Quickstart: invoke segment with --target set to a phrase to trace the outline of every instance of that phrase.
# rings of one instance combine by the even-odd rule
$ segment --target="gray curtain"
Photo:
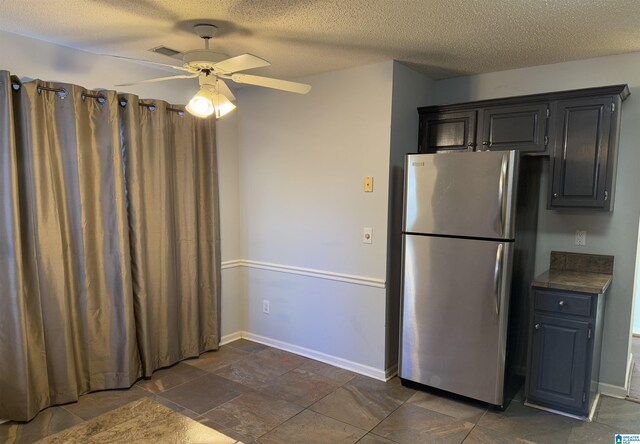
[[[112,91],[100,91],[101,100],[79,86],[32,81],[13,92],[9,73],[0,70],[0,417],[21,421],[32,419],[38,411],[51,405],[76,401],[80,394],[97,390],[129,387],[140,375],[148,376],[156,369],[219,346],[220,265],[216,162],[214,123],[169,110],[166,104],[158,101],[153,109],[140,105],[136,96],[126,96],[127,105]],[[65,89],[64,95],[46,89]]]
[[[129,215],[136,324],[144,375],[149,376],[155,369],[169,365],[187,357],[196,356],[203,351],[217,349],[219,341],[220,252],[215,131],[215,119],[199,119],[169,106],[164,102],[155,100],[151,106],[143,106],[134,95],[122,95],[121,99],[125,105],[121,110],[124,139],[127,186],[129,201]]]
[[[0,417],[28,421],[40,410],[50,405],[76,401],[80,394],[95,390],[129,386],[142,374],[135,331],[124,177],[118,115],[119,103],[115,92],[104,92],[104,104],[83,95],[86,91],[74,85],[51,84],[38,81],[26,83],[17,91],[12,91],[9,73],[0,71],[2,90],[0,98],[2,144],[0,148],[0,325]],[[64,97],[43,88],[64,88],[68,94]]]

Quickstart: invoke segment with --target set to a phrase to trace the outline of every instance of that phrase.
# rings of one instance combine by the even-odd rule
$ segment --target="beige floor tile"
[[[136,386],[126,390],[108,390],[87,394],[80,397],[78,402],[65,405],[64,408],[72,413],[85,420],[93,418],[129,403],[151,395],[149,392]]]
[[[478,425],[498,432],[507,435],[520,437],[540,444],[549,443],[554,444],[566,442],[573,426],[580,423],[580,421],[525,406],[518,402],[512,402],[504,412],[490,410],[478,421]]]
[[[430,442],[453,443],[461,443],[473,428],[474,424],[466,422],[410,404],[404,404],[372,430],[372,433],[402,444],[426,443]]]
[[[261,436],[303,410],[303,407],[259,393],[246,393],[202,415],[225,428],[233,430],[242,436],[254,439]]]
[[[475,424],[487,410],[487,407],[479,403],[475,403],[471,401],[465,401],[456,399],[443,395],[424,392],[417,392],[406,402],[434,411],[451,416],[464,421],[470,422]]]
[[[640,404],[631,401],[605,396],[601,396],[597,409],[595,422],[611,426],[620,430],[620,433],[627,431],[634,433],[640,433]]]
[[[353,379],[357,374],[350,371],[321,362],[309,359],[298,368],[304,370],[326,377],[341,385],[346,383]]]
[[[357,444],[395,444],[394,441],[389,440],[387,439],[371,433],[369,433],[363,437]]]
[[[594,422],[582,422],[579,424],[574,426],[571,431],[567,444],[581,444],[585,443],[594,444],[611,444],[615,442],[615,435],[619,433],[625,433],[625,430],[619,430],[617,428]],[[637,419],[638,428],[634,431],[629,430],[628,433],[635,433],[637,434],[640,429],[640,415]]]
[[[257,390],[264,388],[272,384],[275,379],[288,371],[288,370],[279,365],[274,366],[270,363],[260,357],[258,352],[246,358],[216,370],[215,374],[237,383],[242,384]]]
[[[184,363],[201,369],[209,372],[213,372],[225,366],[238,361],[253,354],[242,350],[227,346],[223,346],[219,350],[202,354],[199,358],[186,360]]]
[[[535,444],[530,441],[520,438],[498,432],[478,426],[476,426],[463,442],[466,444]]]
[[[374,427],[402,404],[401,400],[396,399],[391,396],[384,390],[367,390],[357,386],[347,384],[313,404],[309,409],[368,431]]]
[[[262,389],[263,392],[274,397],[286,400],[295,404],[307,407],[335,390],[338,386],[333,380],[317,374],[298,369],[296,369],[277,378],[270,384],[266,387]]]
[[[289,444],[294,443],[317,444],[349,444],[356,443],[359,439],[365,435],[365,431],[319,414],[308,410],[306,410],[292,418],[257,440],[260,444]]]
[[[244,339],[240,339],[225,345],[227,346],[242,350],[244,351],[253,353],[268,349],[268,346],[251,341]]]
[[[136,385],[152,393],[160,393],[189,381],[197,378],[206,374],[205,371],[183,363],[180,363],[168,368],[158,370],[148,379],[143,379],[137,382]]]
[[[197,413],[202,414],[251,390],[251,389],[213,374],[208,374],[162,393],[162,397],[169,399],[169,400]]]
[[[71,413],[62,407],[52,407],[42,411],[31,421],[27,423],[9,422],[0,424],[0,443],[13,444],[31,443],[46,436],[53,434],[83,422],[81,418]]]

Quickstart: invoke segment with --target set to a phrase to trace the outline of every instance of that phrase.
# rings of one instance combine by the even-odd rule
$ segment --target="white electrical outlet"
[[[586,230],[577,230],[575,233],[575,245],[580,246],[585,246],[586,244],[586,237],[587,233]]]
[[[269,314],[270,312],[270,301],[268,300],[263,300],[263,313],[265,314]]]

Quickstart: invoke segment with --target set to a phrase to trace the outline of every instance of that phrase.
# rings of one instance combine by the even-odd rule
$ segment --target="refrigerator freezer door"
[[[513,242],[505,242],[412,235],[405,235],[400,369],[399,373],[402,378],[497,405],[503,404],[505,354]]]
[[[512,239],[515,234],[513,228],[514,224],[518,153],[514,151],[475,152],[407,155],[405,167],[405,195],[404,232],[487,238]]]

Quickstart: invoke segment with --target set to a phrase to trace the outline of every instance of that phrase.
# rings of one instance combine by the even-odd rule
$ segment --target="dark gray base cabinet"
[[[595,400],[598,389],[604,295],[535,288],[533,292],[533,311],[529,349],[529,358],[526,387],[526,399],[529,403],[583,417],[588,417],[592,404]]]

